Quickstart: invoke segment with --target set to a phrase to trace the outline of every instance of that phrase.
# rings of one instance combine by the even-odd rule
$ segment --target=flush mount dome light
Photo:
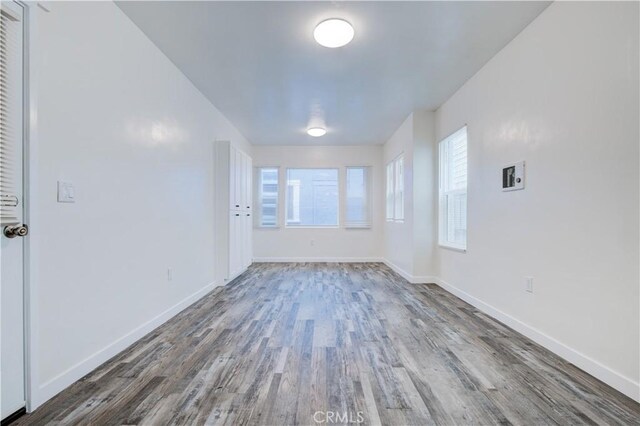
[[[355,32],[354,29],[350,23],[341,19],[333,18],[321,22],[316,27],[314,31],[314,38],[322,46],[330,48],[335,48],[343,46],[349,43],[354,37]]]
[[[310,128],[307,130],[307,134],[313,137],[318,137],[322,136],[326,134],[326,130],[323,128],[317,127],[313,127],[315,128]]]

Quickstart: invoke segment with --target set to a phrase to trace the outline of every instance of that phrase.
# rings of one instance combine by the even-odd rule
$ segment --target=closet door
[[[252,179],[253,175],[252,164],[252,160],[250,156],[246,156],[245,167],[245,184],[244,188],[246,204],[245,202],[245,211],[251,211],[253,202],[252,193]]]
[[[235,275],[240,267],[239,262],[239,248],[238,229],[240,213],[236,211],[231,211],[229,221],[229,278]]]
[[[253,228],[252,213],[248,212],[249,213],[245,213],[244,228],[244,239],[243,241],[245,249],[243,258],[244,268],[246,268],[250,266],[252,262],[252,232]]]
[[[236,188],[236,196],[234,204],[235,208],[242,211],[244,200],[243,202],[244,192],[244,186],[242,182],[242,176],[244,172],[244,154],[240,151],[234,148],[235,153],[236,151],[235,166],[235,171],[234,176]]]
[[[237,182],[235,177],[237,172],[236,162],[237,150],[230,145],[229,152],[229,199],[230,209],[233,210],[238,208],[237,201],[237,193],[238,189]]]
[[[246,213],[242,212],[238,212],[240,216],[236,217],[237,223],[238,235],[237,233],[238,243],[237,261],[238,265],[238,273],[245,269],[245,264],[244,259],[245,255],[246,247],[245,241],[246,237],[245,221]]]
[[[243,177],[242,181],[243,189],[243,203],[242,207],[244,212],[250,210],[250,205],[251,201],[250,198],[250,194],[248,190],[250,183],[250,176],[248,170],[250,162],[250,158],[245,154],[243,154]]]
[[[244,212],[245,206],[245,179],[244,175],[245,161],[245,156],[243,152],[238,151],[238,164],[237,164],[239,172],[238,176],[239,194],[238,200],[240,207],[238,208]]]

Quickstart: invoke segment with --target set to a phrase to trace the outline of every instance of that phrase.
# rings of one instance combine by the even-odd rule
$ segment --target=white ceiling
[[[221,2],[127,1],[117,4],[253,144],[383,144],[410,112],[418,108],[436,109],[543,10],[550,2]],[[317,23],[332,16],[346,19],[355,27],[356,35],[350,45],[335,49],[323,48],[313,40],[312,32]],[[319,139],[304,134],[308,126],[325,125],[329,133]]]

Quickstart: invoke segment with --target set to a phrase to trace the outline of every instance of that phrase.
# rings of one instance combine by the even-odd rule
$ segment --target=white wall
[[[639,209],[639,147],[638,54],[639,48],[638,3],[555,2],[486,65],[437,111],[437,140],[468,124],[469,173],[468,194],[468,248],[466,254],[439,248],[440,274],[443,284],[541,342],[584,369],[638,399],[639,361]],[[526,160],[526,189],[514,192],[501,193],[501,166],[520,160]],[[525,276],[534,276],[534,294],[524,292]]]
[[[438,176],[437,172],[438,162],[438,148],[435,139],[435,114],[431,111],[415,111],[413,115],[413,130],[414,134],[413,155],[413,228],[414,232],[413,251],[413,257],[414,261],[413,272],[414,277],[431,282],[431,277],[437,276],[438,271],[436,246],[437,242],[437,228]]]
[[[383,168],[401,154],[404,156],[404,188],[405,192],[404,221],[385,221],[383,244],[384,259],[389,265],[411,282],[432,282],[437,274],[437,266],[435,245],[437,241],[436,227],[437,187],[437,145],[435,141],[435,117],[433,111],[419,110],[411,114],[407,118],[391,137],[383,146],[384,157]],[[381,190],[385,192],[384,183]]]
[[[253,166],[280,166],[281,196],[279,202],[279,211],[280,227],[276,229],[264,228],[254,228],[254,258],[259,261],[296,260],[353,260],[379,260],[382,255],[382,229],[384,218],[382,194],[378,189],[384,186],[382,174],[382,146],[261,146],[255,145],[253,149]],[[342,225],[337,228],[286,228],[283,223],[285,202],[283,188],[287,167],[332,168],[340,168],[340,205],[344,206],[345,166],[372,166],[372,172],[373,220],[371,229],[345,229]],[[342,214],[339,222],[343,222]]]
[[[413,241],[413,122],[413,114],[410,114],[383,147],[383,165],[386,174],[386,165],[402,154],[404,158],[404,220],[399,222],[385,220],[384,227],[384,257],[387,262],[406,277],[413,275],[414,260]],[[381,186],[381,192],[385,194],[386,182]]]
[[[250,152],[249,144],[228,122],[112,2],[49,2],[50,14],[36,8],[38,15],[38,119],[39,142],[34,185],[39,220],[32,224],[31,242],[39,254],[35,267],[38,272],[35,314],[37,333],[33,340],[36,352],[34,401],[36,405],[77,379],[212,287],[213,275],[213,140],[230,139]],[[76,186],[76,204],[56,203],[56,180],[68,180]],[[167,268],[173,268],[173,281],[168,281]]]

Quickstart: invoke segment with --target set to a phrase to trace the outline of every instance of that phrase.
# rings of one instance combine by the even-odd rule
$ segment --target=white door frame
[[[18,1],[24,8],[25,41],[24,72],[24,153],[23,157],[24,169],[24,191],[23,195],[24,203],[24,222],[29,225],[30,232],[24,243],[24,269],[25,339],[25,379],[26,409],[30,413],[43,403],[39,395],[38,349],[37,289],[38,277],[37,258],[38,236],[38,227],[36,195],[37,169],[37,114],[38,110],[37,105],[37,16],[39,7],[36,1]]]

